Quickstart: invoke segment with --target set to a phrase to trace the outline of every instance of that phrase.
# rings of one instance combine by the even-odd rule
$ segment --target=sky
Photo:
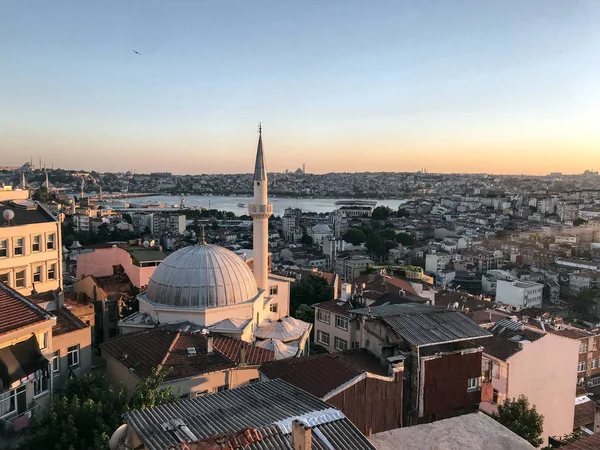
[[[269,0],[71,1],[1,0],[0,5],[0,166],[19,165],[32,158],[56,167],[105,171],[168,171],[179,174],[252,172],[258,124],[261,120],[268,171],[294,170],[305,163],[307,172],[417,171],[425,166],[429,172],[546,173],[577,173],[600,167],[600,0],[432,0],[314,0],[292,1]]]

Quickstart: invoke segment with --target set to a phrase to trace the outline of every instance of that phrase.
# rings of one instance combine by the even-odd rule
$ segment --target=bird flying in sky
[[[135,50],[132,50],[135,54],[139,55],[141,54],[137,51]]]

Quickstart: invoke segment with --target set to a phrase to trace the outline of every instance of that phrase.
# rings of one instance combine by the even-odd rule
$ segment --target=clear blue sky
[[[520,1],[371,1],[365,0],[249,1],[37,1],[0,0],[0,165],[18,165],[33,156],[62,167],[104,170],[172,171],[176,173],[248,172],[252,169],[258,120],[263,122],[268,170],[295,169],[306,161],[308,171],[417,170],[426,165],[430,172],[544,173],[550,171],[577,172],[600,166],[600,1],[556,0]]]

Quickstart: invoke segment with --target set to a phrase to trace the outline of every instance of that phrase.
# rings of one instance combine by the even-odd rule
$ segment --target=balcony
[[[272,215],[273,213],[273,205],[269,204],[263,205],[251,204],[248,206],[249,214],[252,216],[256,216],[260,217],[261,216],[268,217]]]

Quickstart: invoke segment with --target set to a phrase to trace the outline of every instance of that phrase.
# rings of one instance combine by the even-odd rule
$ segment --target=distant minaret
[[[102,187],[103,186],[99,185],[99,200],[102,201],[103,199]]]
[[[82,177],[81,190],[80,200],[81,202],[81,198],[82,200],[84,196],[84,180]]]
[[[25,173],[23,171],[22,176],[22,182],[21,187],[23,190],[27,189],[27,185],[25,177]]]
[[[253,180],[254,196],[254,203],[249,205],[249,213],[253,220],[253,270],[258,288],[268,292],[268,275],[269,271],[268,262],[268,219],[272,214],[272,205],[268,203],[267,176],[262,143],[262,129],[259,123],[259,137],[256,158]]]
[[[45,186],[48,193],[50,189],[49,180],[48,175],[46,170],[45,173]]]
[[[303,174],[306,174],[305,163],[303,163],[303,169],[302,167]]]

